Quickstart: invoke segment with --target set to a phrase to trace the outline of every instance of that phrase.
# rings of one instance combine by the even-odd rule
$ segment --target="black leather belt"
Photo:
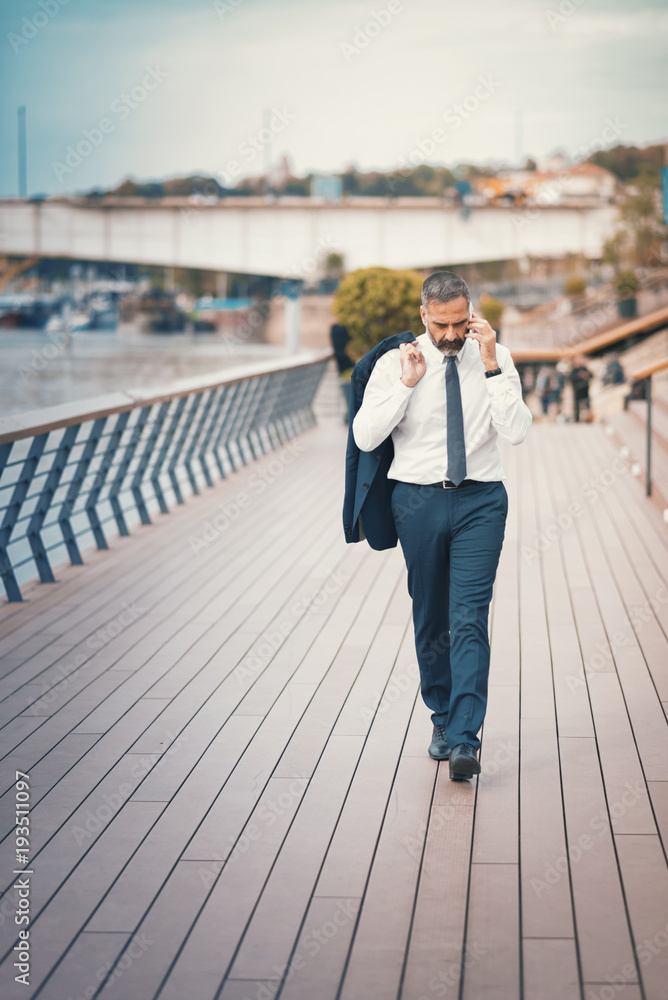
[[[464,479],[458,486],[451,481],[445,480],[425,485],[432,487],[447,488],[457,488],[478,482],[478,481],[470,479]]]

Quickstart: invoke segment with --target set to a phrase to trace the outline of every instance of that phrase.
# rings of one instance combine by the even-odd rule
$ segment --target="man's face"
[[[464,295],[444,303],[439,303],[431,299],[426,309],[422,305],[420,309],[421,317],[433,344],[446,356],[458,354],[465,342],[469,318],[468,303]]]

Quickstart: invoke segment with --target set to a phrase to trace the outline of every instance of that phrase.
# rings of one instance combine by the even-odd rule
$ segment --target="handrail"
[[[168,386],[126,391],[0,419],[0,573],[9,601],[22,601],[20,585],[37,574],[42,582],[55,582],[52,566],[67,557],[75,565],[83,564],[81,551],[91,545],[106,549],[109,530],[128,536],[132,523],[152,524],[152,515],[164,512],[200,490],[279,446],[316,423],[311,405],[332,350],[307,352],[271,363],[260,362],[182,380]]]
[[[570,356],[589,353],[602,347],[610,346],[639,332],[653,332],[668,324],[668,304],[654,311],[635,318],[624,323],[616,325],[603,332],[581,341],[576,345],[565,349],[565,355]]]
[[[333,357],[333,352],[329,349],[321,351],[302,352],[296,356],[273,362],[253,362],[224,369],[198,376],[193,376],[174,381],[162,388],[157,387],[139,388],[40,409],[19,414],[0,417],[0,444],[89,420],[131,409],[140,403],[145,406],[198,391],[202,391],[226,384],[289,369],[303,367]]]
[[[668,358],[665,358],[643,368],[634,370],[631,376],[633,381],[640,381],[668,368]]]

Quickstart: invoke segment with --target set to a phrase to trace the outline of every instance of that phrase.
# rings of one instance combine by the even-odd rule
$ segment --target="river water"
[[[70,347],[65,347],[59,334],[48,334],[39,330],[24,329],[0,330],[0,416],[6,416],[119,391],[165,385],[178,379],[230,368],[253,361],[278,359],[286,355],[281,346],[240,343],[237,348],[214,334],[144,334],[125,330],[121,333],[91,332],[72,332]]]

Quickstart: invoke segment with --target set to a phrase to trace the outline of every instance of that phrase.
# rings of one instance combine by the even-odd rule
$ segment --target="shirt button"
[[[367,483],[363,483],[363,487],[364,489],[368,489],[369,488],[369,484]]]

